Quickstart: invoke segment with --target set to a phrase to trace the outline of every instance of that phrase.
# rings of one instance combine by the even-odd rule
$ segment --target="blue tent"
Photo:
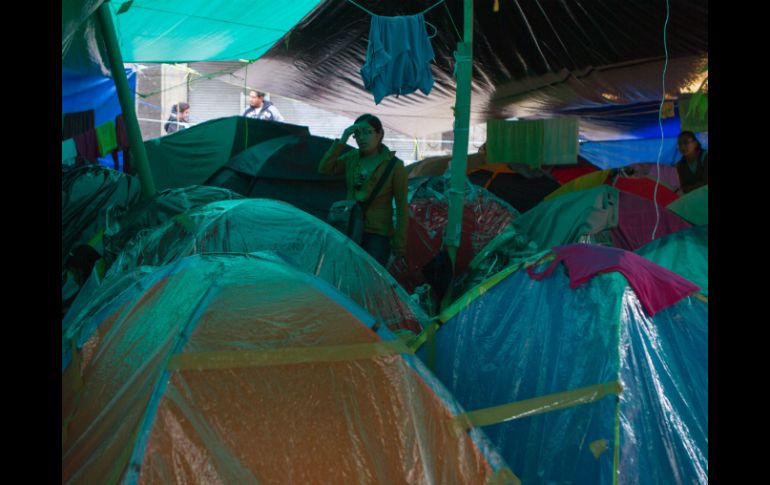
[[[524,269],[503,271],[472,294],[449,308],[441,317],[445,322],[434,338],[435,373],[466,409],[477,410],[513,403],[519,411],[482,428],[525,483],[613,484],[616,473],[620,483],[668,484],[673,483],[707,483],[708,463],[708,304],[691,296],[649,317],[625,278],[618,273],[603,273],[573,290],[562,265],[549,278],[535,282]],[[571,391],[528,406],[526,400]],[[610,391],[617,381],[623,387],[618,398]],[[420,352],[430,362],[430,345],[424,345]],[[609,393],[609,397],[586,399],[586,387],[596,398]],[[569,402],[576,405],[559,408]]]

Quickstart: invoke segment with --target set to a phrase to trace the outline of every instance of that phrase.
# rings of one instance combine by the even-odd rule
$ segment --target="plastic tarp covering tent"
[[[536,2],[500,3],[499,12],[494,12],[489,3],[477,2],[474,7],[471,125],[495,118],[560,115],[571,110],[659,102],[661,95],[661,75],[666,65],[666,93],[676,97],[682,89],[699,82],[708,59],[708,9],[706,0],[670,0],[666,41],[669,57],[666,64],[663,32],[667,17],[666,3],[630,2]],[[243,83],[244,78],[267,91],[307,102],[317,107],[342,114],[372,112],[389,128],[416,136],[452,130],[456,82],[453,76],[455,61],[453,53],[460,38],[463,17],[462,2],[447,2],[428,11],[424,19],[436,27],[437,35],[430,40],[436,57],[430,68],[435,82],[429,97],[419,93],[387,98],[375,107],[371,93],[365,91],[359,70],[365,63],[370,15],[350,2],[325,2],[293,29],[285,43],[276,44],[257,61],[231,75],[222,75],[228,82]],[[398,1],[356,2],[376,15],[414,15],[436,4],[435,0]],[[616,126],[596,125],[581,120],[581,130],[594,140],[626,130],[621,117]]]
[[[127,242],[142,231],[149,230],[182,213],[193,208],[212,202],[221,200],[242,199],[240,195],[226,189],[195,185],[189,187],[159,191],[149,200],[139,202],[124,213],[116,216],[113,224],[109,224],[104,234],[105,256],[109,253],[112,258],[122,251]]]
[[[654,204],[645,199],[607,185],[569,193],[544,201],[520,216],[484,247],[469,264],[467,273],[455,282],[453,293],[459,295],[506,267],[522,261],[538,252],[562,245],[583,242],[615,247],[632,251],[650,242],[655,229],[655,239],[692,227],[689,223],[664,207],[658,207],[658,219]]]
[[[708,296],[708,225],[694,227],[670,234],[651,242],[635,251],[638,254],[680,275],[696,284],[701,288],[701,292]]]
[[[438,331],[435,337],[436,365],[434,371],[466,409],[486,408],[615,381],[622,385],[619,401],[612,395],[589,403],[549,412],[548,404],[532,412],[547,411],[537,416],[527,414],[483,429],[524,483],[610,484],[614,483],[685,484],[708,483],[708,305],[691,296],[648,317],[634,292],[620,273],[600,274],[573,290],[562,264],[551,276],[541,281],[533,281],[524,269],[515,271],[471,301],[461,300],[446,312],[456,312]],[[616,470],[618,481],[612,481]]]
[[[148,140],[144,143],[149,161],[155,185],[158,190],[183,187],[191,185],[201,185],[229,160],[248,148],[260,142],[273,138],[289,135],[309,135],[307,127],[252,119],[240,116],[233,116],[208,121],[170,135]]]
[[[392,258],[389,270],[407,291],[412,292],[415,287],[425,282],[423,268],[442,250],[443,238],[448,218],[448,199],[447,194],[450,188],[450,180],[444,177],[409,178],[409,222],[407,240],[407,258]],[[456,274],[462,273],[476,254],[482,249],[518,216],[518,211],[486,190],[473,184],[467,183],[463,209],[461,242],[457,254],[455,269]]]
[[[114,170],[99,166],[87,166],[64,173],[62,177],[62,260],[63,264],[67,253],[78,245],[87,243],[102,230],[106,228],[108,210],[126,210],[139,202],[140,192],[139,180],[134,177]]]
[[[64,434],[62,448],[62,482],[195,483],[487,483],[499,477],[498,483],[518,483],[481,432],[458,433],[450,418],[462,411],[451,396],[395,336],[384,328],[372,332],[374,318],[321,280],[282,264],[247,255],[195,255],[154,271],[110,302],[90,325],[95,327],[81,362],[71,370],[79,373],[81,383],[63,387]]]
[[[327,220],[329,209],[334,202],[345,199],[347,195],[344,175],[330,176],[319,174],[318,169],[319,162],[333,143],[332,139],[308,135],[291,135],[270,139],[257,144],[235,156],[206,181],[206,185],[228,188],[247,197],[283,200],[323,220]],[[353,148],[346,146],[343,153]]]
[[[168,221],[154,230],[130,242],[111,267],[108,277],[145,265],[158,266],[170,263],[192,254],[208,252],[266,252],[302,270],[321,278],[377,317],[380,323],[394,330],[401,329],[415,333],[419,332],[427,319],[423,311],[415,304],[387,271],[358,246],[337,230],[312,216],[283,202],[263,199],[245,199],[216,202],[189,211]]]

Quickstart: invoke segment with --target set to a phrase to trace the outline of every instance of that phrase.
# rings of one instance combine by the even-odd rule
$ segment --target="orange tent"
[[[383,327],[374,332],[375,319],[323,281],[287,265],[246,254],[194,255],[149,273],[136,284],[112,298],[97,314],[78,323],[83,348],[63,374],[62,483],[284,483],[514,483],[518,482],[480,431],[458,432],[450,419],[463,411],[401,341]]]

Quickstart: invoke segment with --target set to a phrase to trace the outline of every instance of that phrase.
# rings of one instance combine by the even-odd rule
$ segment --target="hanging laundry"
[[[428,96],[433,86],[433,78],[429,64],[435,57],[426,29],[423,13],[411,16],[384,17],[372,15],[366,61],[361,70],[365,89],[373,94],[375,102],[378,105],[385,96],[393,94],[410,94],[418,89]]]
[[[95,129],[96,133],[99,151],[99,156],[102,157],[118,148],[116,132],[114,123],[110,120],[102,124]]]
[[[98,149],[98,143],[95,130],[92,129],[88,131],[75,136],[74,139],[76,145],[78,156],[78,161],[77,165],[88,163],[96,164],[99,156]]]
[[[122,114],[116,116],[115,121],[118,148],[122,150],[127,150],[130,144],[124,119]]]
[[[124,119],[122,113],[115,117],[116,132],[118,148],[122,151],[122,168],[124,173],[132,173],[131,159],[130,154],[130,144]],[[121,161],[117,150],[112,153],[115,170],[119,170]]]
[[[536,168],[541,167],[543,160],[543,140],[545,128],[543,120],[523,120],[519,121],[489,120],[487,124],[487,163],[521,163]]]
[[[578,131],[579,127],[577,118],[565,117],[544,120],[543,147],[543,164],[548,165],[573,165],[577,163],[577,159],[579,148]]]
[[[72,113],[64,113],[63,118],[62,139],[73,138],[77,135],[82,134],[94,128],[95,124],[95,114],[94,110],[89,110],[85,111]]]
[[[487,158],[489,163],[519,163],[538,168],[543,165],[573,165],[577,163],[577,159],[579,147],[578,136],[578,118],[563,117],[543,120],[488,120],[487,125]]]
[[[667,269],[634,253],[620,249],[588,244],[573,244],[555,247],[551,251],[557,256],[542,273],[535,272],[536,264],[526,270],[533,280],[542,280],[551,274],[560,261],[565,263],[570,279],[570,288],[576,288],[598,274],[616,271],[622,273],[636,294],[646,312],[652,316],[659,311],[698,291],[700,288],[696,285]]]
[[[66,166],[70,166],[75,164],[77,155],[77,148],[74,139],[70,138],[69,139],[62,141],[62,165]]]

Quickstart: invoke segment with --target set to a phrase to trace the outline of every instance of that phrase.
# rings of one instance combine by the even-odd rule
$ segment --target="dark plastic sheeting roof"
[[[472,124],[491,118],[546,116],[570,110],[649,102],[661,99],[664,58],[663,30],[666,19],[666,2],[593,0],[589,2],[544,0],[520,2],[500,1],[500,12],[492,12],[492,2],[476,2],[474,11]],[[386,126],[416,135],[452,130],[455,84],[452,74],[455,64],[453,54],[463,27],[462,1],[449,0],[426,13],[426,20],[437,27],[437,35],[431,40],[436,56],[432,69],[436,84],[428,97],[419,92],[397,98],[390,96],[376,107],[372,95],[364,90],[360,70],[365,60],[370,20],[368,13],[346,1],[326,2],[314,10],[264,56],[243,70],[228,76],[264,90],[303,101],[327,110],[350,115],[368,111],[381,117]],[[698,77],[708,62],[708,9],[706,0],[670,0],[666,47],[669,55],[666,76],[666,93],[675,96]],[[362,0],[358,3],[379,15],[414,15],[436,3],[432,0],[408,2]]]

